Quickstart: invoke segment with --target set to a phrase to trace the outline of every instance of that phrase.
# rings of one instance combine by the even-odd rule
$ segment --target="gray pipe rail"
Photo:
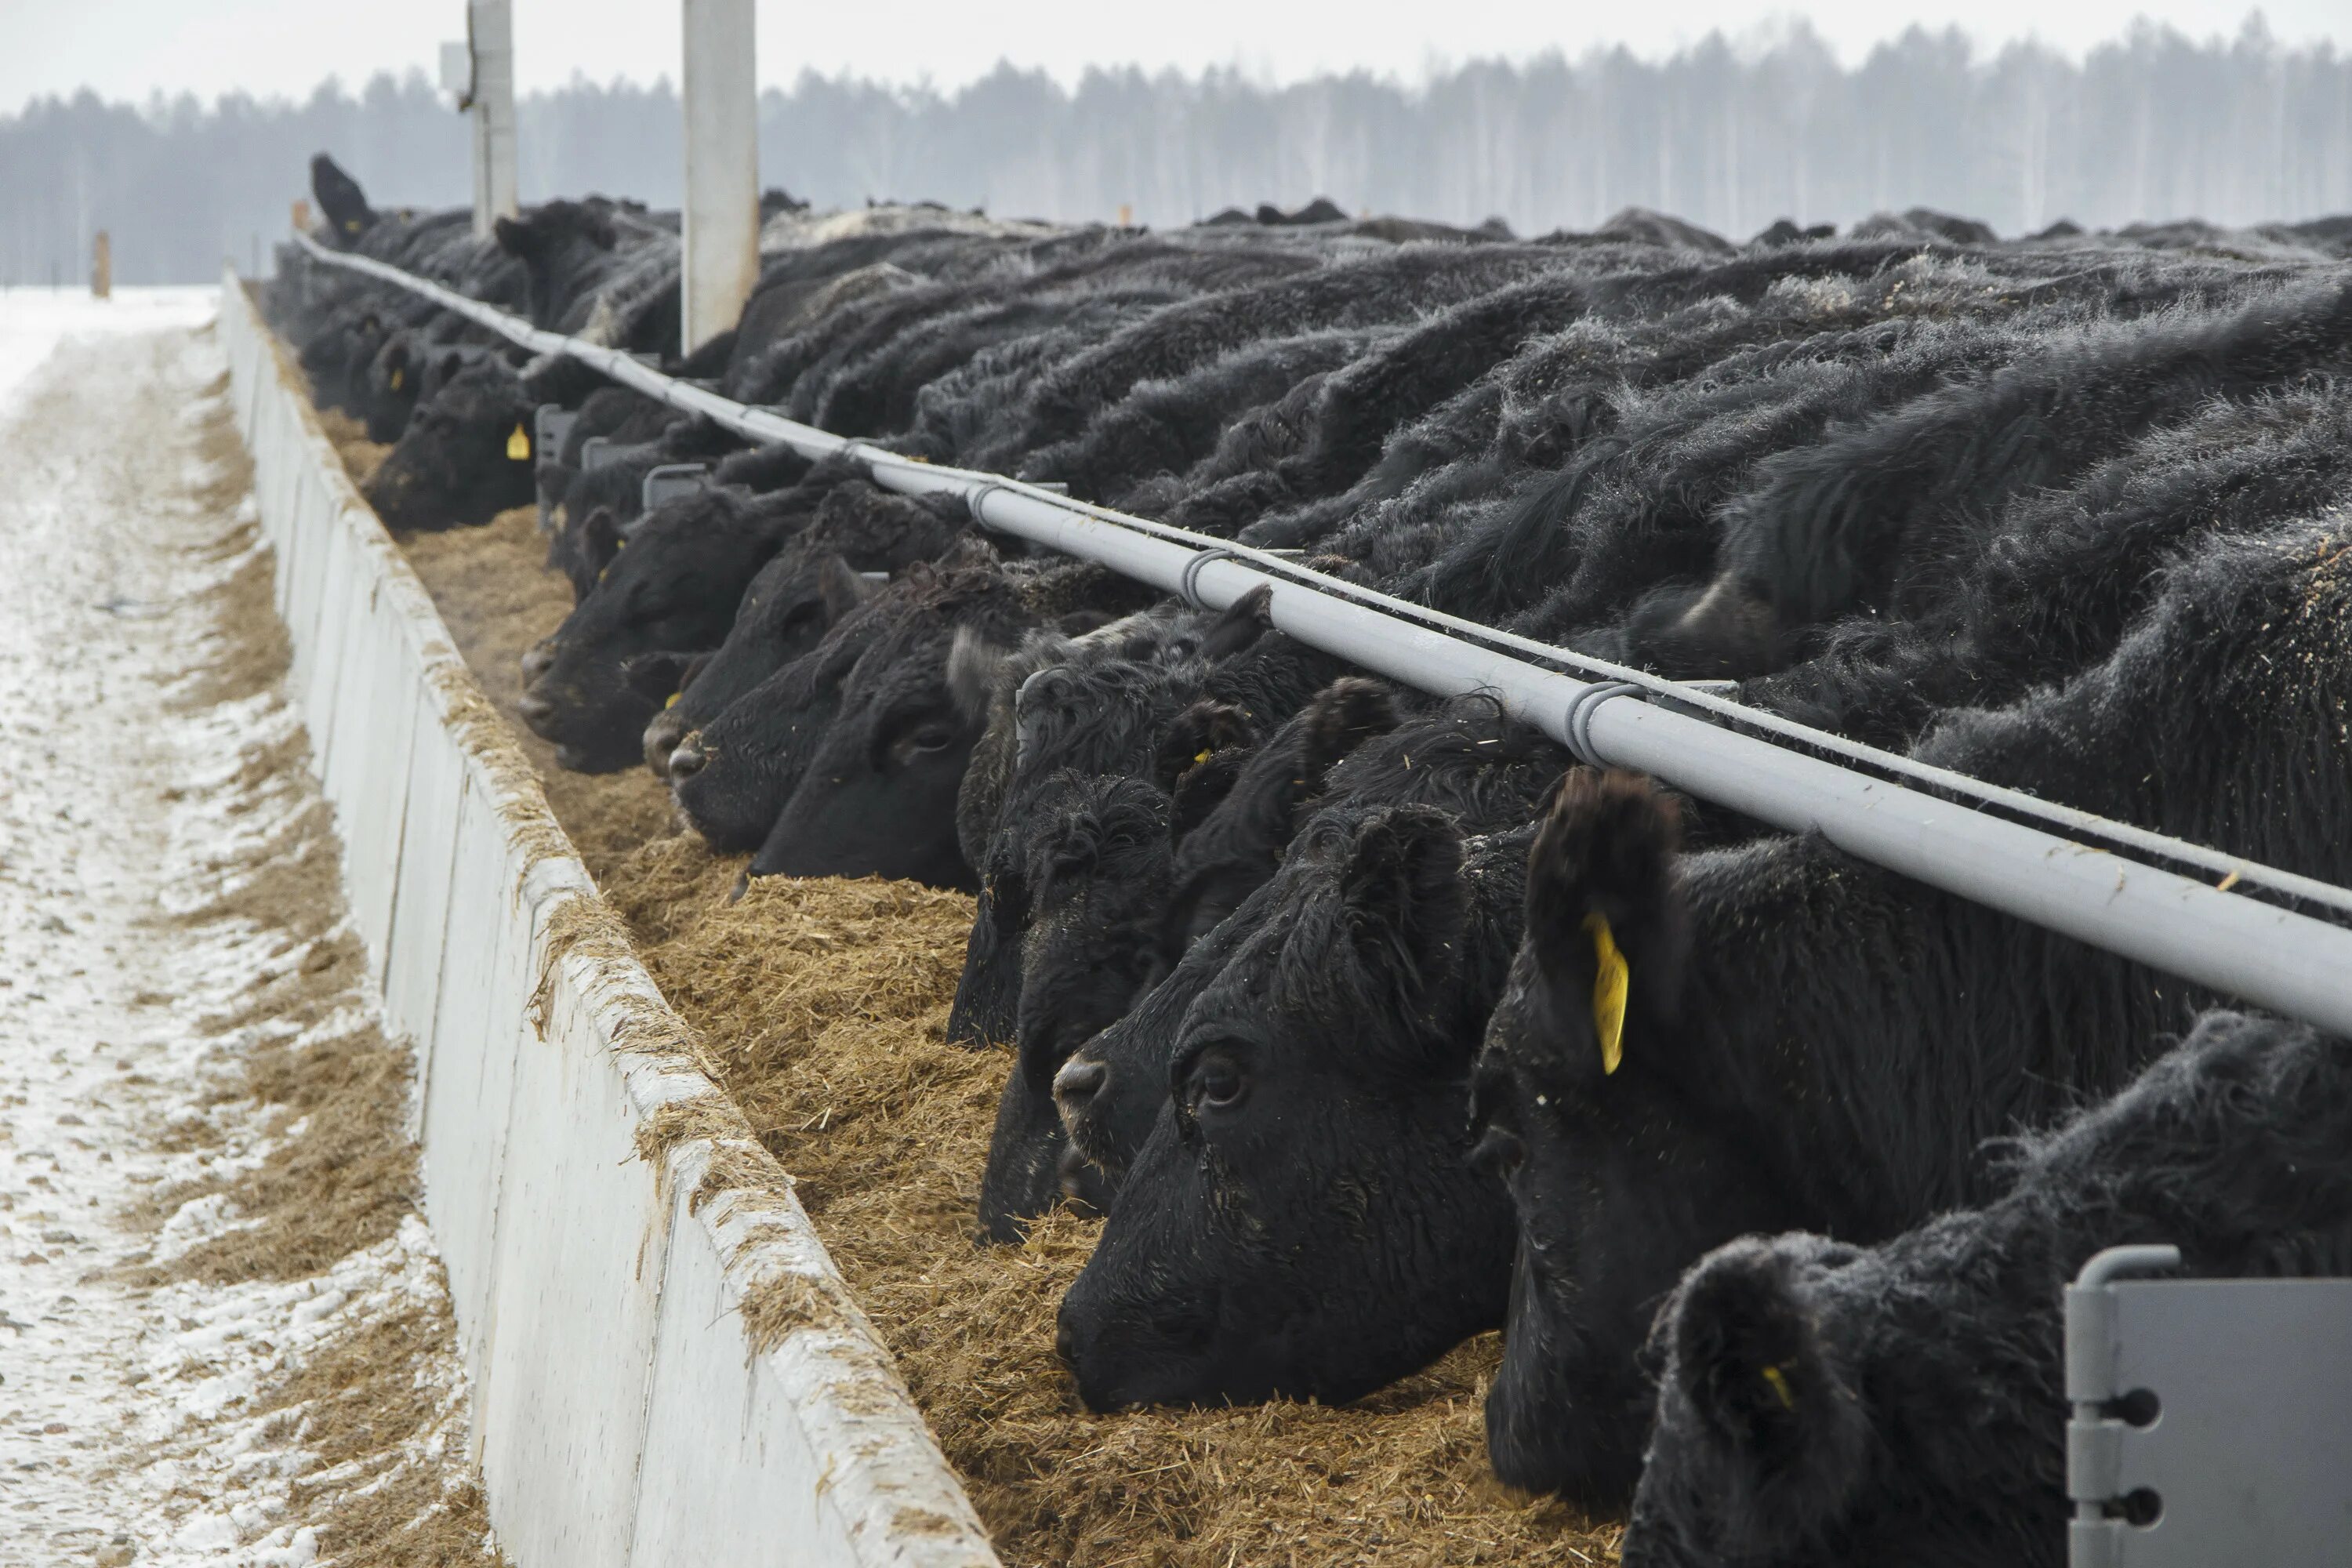
[[[374,259],[336,252],[297,236],[312,257],[415,291],[537,353],[568,355],[669,406],[708,417],[755,442],[784,444],[813,458],[845,453],[867,466],[876,482],[905,495],[958,494],[982,526],[1101,564],[1213,610],[1268,585],[1272,624],[1300,641],[1435,697],[1485,693],[1584,761],[1646,772],[1685,792],[1790,832],[1814,831],[1854,857],[2116,954],[2338,1034],[2352,1036],[2352,931],[2231,889],[2254,886],[2352,912],[2352,891],[1929,768],[1573,653],[1465,623],[1238,545],[1089,505],[1012,479],[921,461],[746,406],[652,369],[622,352],[550,332]],[[1801,742],[1971,795],[2068,828],[2222,873],[2219,887],[1709,721],[1685,710],[1714,710]],[[1580,679],[1533,660],[1580,667],[1596,678]],[[1629,699],[1665,695],[1672,705]]]

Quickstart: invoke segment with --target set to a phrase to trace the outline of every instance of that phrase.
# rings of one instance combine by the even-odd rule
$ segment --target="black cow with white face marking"
[[[2022,1140],[2003,1160],[2006,1192],[1984,1208],[1944,1215],[1879,1247],[1863,1248],[1805,1234],[1739,1239],[1708,1255],[1685,1276],[1658,1317],[1652,1345],[1662,1368],[1657,1417],[1623,1549],[1628,1568],[1790,1568],[1820,1563],[1997,1563],[2057,1568],[2067,1552],[2062,1291],[2101,1248],[2141,1242],[2179,1246],[2188,1275],[2229,1278],[2352,1275],[2352,1048],[2302,1026],[2218,1011],[2122,1093],[2052,1134]]]

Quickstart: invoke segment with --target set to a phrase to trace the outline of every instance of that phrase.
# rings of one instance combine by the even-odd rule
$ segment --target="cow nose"
[[[643,736],[645,754],[647,765],[657,777],[667,778],[671,756],[684,737],[683,729],[669,711],[658,714],[649,723]]]
[[[535,731],[543,733],[545,725],[551,721],[555,713],[554,705],[542,696],[526,695],[519,702],[518,710],[524,722]]]
[[[536,645],[522,655],[520,664],[526,682],[534,681],[552,665],[554,653],[543,645]]]
[[[1074,1361],[1076,1349],[1076,1336],[1067,1320],[1057,1321],[1055,1345],[1057,1354],[1066,1364]]]
[[[668,760],[668,776],[673,784],[680,783],[694,776],[701,771],[709,759],[694,738],[689,737],[670,752]]]
[[[1063,1064],[1054,1077],[1053,1092],[1056,1107],[1066,1125],[1085,1112],[1100,1091],[1108,1076],[1106,1063],[1074,1056]]]

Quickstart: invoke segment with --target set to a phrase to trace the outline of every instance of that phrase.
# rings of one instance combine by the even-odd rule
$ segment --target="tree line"
[[[1183,225],[1226,208],[1330,196],[1343,207],[1472,224],[1498,216],[1522,235],[1592,226],[1628,205],[1660,209],[1740,239],[1779,218],[1846,224],[1874,212],[1925,205],[2020,233],[2067,217],[2090,228],[2191,216],[2235,226],[2352,211],[2352,56],[2279,44],[2255,16],[2233,37],[2200,40],[2145,23],[2077,60],[2028,42],[1984,52],[1958,33],[1911,29],[1848,68],[1805,26],[1750,47],[1713,37],[1662,60],[1617,50],[1466,64],[1411,85],[1357,73],[1273,86],[1234,73],[1097,69],[1071,87],[1007,65],[953,92],[808,75],[760,100],[762,181],[824,206],[921,198],[1010,216]],[[209,280],[227,258],[247,267],[283,233],[312,152],[329,150],[384,205],[453,205],[468,200],[467,125],[418,72],[377,75],[354,95],[331,79],[305,100],[104,102],[90,92],[36,100],[0,122],[0,284],[80,279],[95,230],[109,229],[121,283]],[[518,105],[520,177],[525,200],[601,192],[675,205],[683,164],[678,107],[673,86],[575,81]]]

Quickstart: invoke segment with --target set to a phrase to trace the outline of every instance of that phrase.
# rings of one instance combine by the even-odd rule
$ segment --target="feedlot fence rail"
[[[537,353],[568,356],[670,407],[706,417],[757,444],[783,444],[813,458],[845,454],[898,493],[959,495],[979,524],[1107,567],[1208,608],[1223,608],[1262,584],[1271,588],[1271,624],[1302,642],[1435,697],[1485,693],[1586,762],[1644,771],[1689,794],[1790,832],[1816,831],[1846,852],[1948,892],[2337,1034],[2352,1034],[2352,930],[2305,910],[2352,916],[2352,891],[1983,782],[1768,714],[1695,687],[1479,625],[1305,568],[1281,555],[1111,510],[1004,476],[927,463],[860,438],[845,438],[666,374],[623,352],[554,332],[375,259],[338,252],[296,235],[312,258],[408,289]]]

